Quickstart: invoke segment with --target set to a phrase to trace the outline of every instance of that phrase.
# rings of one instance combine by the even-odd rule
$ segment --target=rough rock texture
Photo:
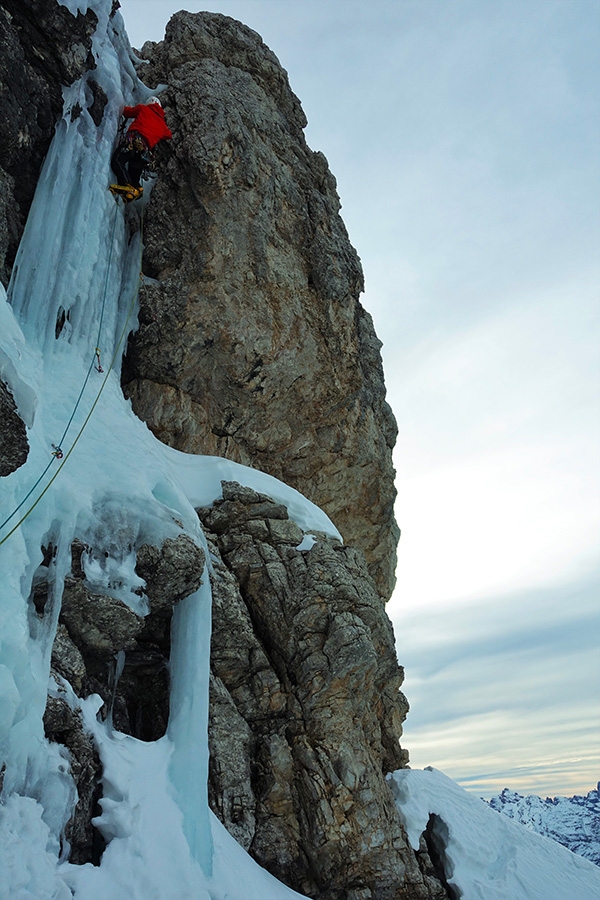
[[[279,504],[234,483],[223,483],[223,500],[199,513],[209,538],[214,566],[211,711],[210,718],[210,801],[215,812],[244,847],[276,876],[299,891],[321,900],[384,900],[446,896],[434,877],[424,877],[406,838],[384,775],[407,763],[398,741],[408,706],[399,689],[404,675],[396,660],[392,628],[360,552],[320,535],[310,550],[297,550],[304,535]]]
[[[80,650],[83,656],[105,658],[110,658],[120,651],[132,649],[143,626],[143,619],[134,612],[120,600],[89,591],[79,579],[67,578],[64,585],[60,618],[67,630],[72,641]]]
[[[10,389],[0,380],[0,477],[8,475],[23,465],[27,458],[29,450],[29,446],[25,424],[19,416]]]
[[[187,535],[181,535],[176,539],[167,539],[160,548],[145,544],[139,548],[136,558],[136,573],[146,581],[145,592],[150,603],[152,614],[171,614],[173,605],[200,587],[204,563],[204,555],[193,541]]]
[[[145,592],[150,606],[149,615],[142,617],[120,600],[97,592],[86,581],[82,557],[89,549],[79,541],[73,542],[71,574],[65,579],[58,625],[51,655],[51,672],[60,686],[65,679],[81,699],[97,692],[104,701],[101,713],[105,718],[110,715],[115,728],[143,740],[155,740],[165,734],[169,712],[169,684],[170,626],[174,605],[199,588],[204,567],[204,553],[188,536],[181,535],[176,539],[167,539],[160,548],[145,544],[137,550],[137,572],[146,582]],[[78,797],[77,804],[65,835],[71,846],[70,859],[74,863],[98,862],[105,844],[92,825],[101,793],[101,765],[91,737],[84,730],[79,713],[71,708],[65,696],[51,695],[48,700],[44,721],[46,736],[66,749]],[[48,548],[32,594],[34,624],[47,614],[53,575],[52,565],[53,549]]]
[[[158,148],[160,178],[154,188],[145,231],[145,274],[157,280],[142,290],[140,327],[130,344],[123,382],[137,412],[161,440],[183,450],[225,456],[271,473],[300,490],[328,513],[349,543],[363,550],[381,595],[388,598],[392,589],[398,531],[393,518],[394,491],[391,452],[397,429],[386,400],[378,342],[370,316],[357,301],[363,285],[362,269],[339,214],[340,202],[324,155],[308,149],[304,137],[305,116],[276,57],[252,30],[220,14],[181,12],[171,19],[163,43],[143,47],[151,63],[139,70],[146,83],[170,85],[162,97],[174,140]]]
[[[67,750],[71,773],[77,790],[77,802],[71,819],[65,831],[65,837],[70,845],[70,863],[83,864],[90,861],[97,864],[105,845],[103,838],[92,824],[92,817],[100,814],[101,810],[98,802],[101,796],[101,763],[91,736],[85,731],[80,713],[71,709],[65,698],[49,696],[44,717],[44,730],[48,739],[61,745]]]
[[[0,0],[0,279],[6,286],[42,164],[62,110],[62,86],[70,85],[88,69],[95,66],[91,50],[91,38],[98,19],[92,11],[75,16],[65,7],[52,0]]]

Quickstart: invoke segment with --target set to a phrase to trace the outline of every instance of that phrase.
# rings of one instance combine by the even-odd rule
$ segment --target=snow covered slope
[[[514,821],[498,815],[483,801],[470,794],[439,771],[430,768],[423,770],[399,770],[389,778],[413,848],[418,849],[420,837],[433,815],[433,831],[445,847],[444,867],[448,883],[462,900],[596,900],[600,895],[600,872],[597,867],[547,838],[538,835]]]
[[[590,791],[586,796],[560,797],[542,799],[534,795],[523,796],[506,789],[488,801],[491,807],[541,835],[551,838],[581,856],[600,866],[600,783],[597,788]]]

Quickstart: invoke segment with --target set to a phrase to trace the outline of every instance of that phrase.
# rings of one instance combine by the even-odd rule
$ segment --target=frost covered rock
[[[434,875],[424,876],[408,844],[384,774],[407,763],[399,742],[408,705],[399,690],[404,675],[397,663],[391,626],[361,554],[321,534],[308,551],[299,550],[303,532],[285,515],[285,509],[262,494],[232,483],[223,483],[223,500],[198,512],[206,528],[213,562],[213,626],[211,661],[213,675],[209,740],[211,756],[209,797],[214,811],[254,858],[285,883],[310,896],[322,898],[430,898],[447,896]]]
[[[204,553],[187,535],[181,535],[174,539],[167,539],[160,548],[143,543],[139,548],[137,572],[145,579],[150,608],[148,616],[139,615],[120,599],[91,590],[87,584],[82,559],[87,547],[79,540],[72,544],[72,573],[64,582],[58,626],[52,652],[53,670],[66,679],[82,698],[97,692],[104,700],[103,716],[111,712],[116,727],[143,740],[155,739],[165,733],[169,709],[169,686],[168,665],[170,650],[170,630],[173,607],[200,587],[204,565]],[[42,580],[36,587],[34,601],[39,614],[44,614],[49,586]]]
[[[146,581],[145,592],[150,602],[151,611],[155,613],[162,611],[172,611],[173,605],[198,589],[201,583],[205,559],[203,551],[187,535],[181,535],[174,539],[168,538],[159,549],[144,543],[137,552],[136,573]]]
[[[77,645],[71,638],[67,629],[63,623],[59,621],[52,649],[51,662],[51,671],[58,674],[70,684],[78,695],[82,696],[84,681],[87,673],[84,658]]]
[[[181,535],[175,539],[167,539],[160,548],[144,543],[139,549],[139,572],[145,579],[151,610],[146,617],[137,614],[118,598],[94,592],[87,586],[82,558],[89,549],[79,540],[73,541],[71,573],[64,581],[60,614],[52,649],[51,673],[60,685],[63,678],[81,699],[97,693],[102,699],[101,718],[110,717],[115,728],[145,741],[153,741],[165,734],[168,722],[170,690],[169,674],[170,630],[173,607],[200,586],[205,554],[188,536]],[[71,847],[69,860],[75,863],[98,862],[105,843],[92,824],[102,793],[100,760],[91,735],[84,730],[80,713],[68,702],[65,693],[48,696],[44,720],[45,735],[53,742],[63,746],[68,753],[69,767],[77,793],[76,805],[65,834]],[[51,563],[53,552],[48,548],[45,556],[47,576],[39,575],[32,597],[38,617],[43,619],[48,612],[48,597],[52,582]]]
[[[91,9],[75,16],[64,6],[53,0],[2,0],[0,7],[0,198],[0,280],[6,285],[41,167],[63,107],[62,87],[69,85],[95,64],[91,52],[91,39],[98,19]]]
[[[122,601],[113,597],[90,592],[79,579],[67,578],[64,585],[60,618],[73,642],[84,655],[94,657],[111,657],[118,652],[132,649],[135,645],[136,639],[144,624],[143,618],[139,616]]]
[[[151,62],[139,70],[146,82],[169,84],[162,97],[174,140],[158,150],[160,176],[152,194],[145,232],[144,273],[157,280],[142,289],[139,331],[132,338],[122,380],[136,412],[161,440],[185,451],[223,456],[268,472],[301,491],[329,514],[347,542],[362,549],[382,597],[389,598],[393,585],[398,531],[393,518],[394,485],[391,452],[397,429],[387,402],[378,342],[370,316],[357,301],[364,284],[360,262],[342,222],[336,184],[323,154],[309,150],[304,139],[305,116],[277,59],[253,30],[218,13],[180,13],[170,21],[164,42],[145,46],[143,53]]]
[[[12,394],[6,385],[0,380],[0,477],[8,475],[22,465],[28,457],[29,446],[25,424],[19,416],[16,407]]]
[[[65,830],[65,837],[71,847],[69,857],[72,863],[81,864],[92,861],[97,864],[104,847],[104,842],[92,823],[92,818],[99,813],[98,801],[102,793],[100,780],[102,772],[100,759],[92,737],[84,728],[81,715],[72,709],[67,701],[59,696],[49,696],[44,716],[44,732],[48,739],[68,749],[69,770],[75,786],[77,797],[74,810]]]

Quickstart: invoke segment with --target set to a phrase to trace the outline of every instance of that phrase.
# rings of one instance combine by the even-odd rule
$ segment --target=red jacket
[[[123,115],[127,118],[135,119],[127,132],[135,131],[144,137],[148,143],[151,150],[161,139],[168,139],[172,138],[172,133],[166,124],[164,111],[159,104],[155,103],[149,105],[141,104],[131,107],[126,106],[123,111]]]

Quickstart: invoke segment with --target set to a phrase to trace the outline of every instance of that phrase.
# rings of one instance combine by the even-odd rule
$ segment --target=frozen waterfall
[[[267,476],[222,459],[188,456],[161,445],[133,414],[119,387],[121,357],[129,331],[134,327],[142,245],[141,209],[125,208],[109,195],[110,163],[121,106],[141,101],[152,92],[137,78],[120,13],[110,17],[112,0],[64,3],[72,10],[93,8],[100,21],[92,44],[97,66],[92,75],[109,99],[99,128],[86,110],[91,95],[86,76],[64,91],[64,110],[40,178],[8,291],[0,291],[0,376],[9,384],[28,430],[30,452],[26,465],[0,481],[0,570],[3,574],[0,598],[0,751],[6,763],[0,821],[0,899],[159,900],[239,900],[299,897],[259,867],[232,840],[209,811],[207,795],[208,754],[207,731],[211,596],[206,570],[201,589],[175,607],[171,656],[171,708],[167,735],[149,744],[111,730],[97,716],[99,697],[80,701],[67,683],[49,682],[50,658],[73,537],[88,538],[100,555],[86,568],[87,581],[143,612],[135,571],[135,549],[143,542],[158,544],[183,532],[201,546],[204,540],[194,508],[220,497],[220,479],[238,480],[285,503],[300,526],[338,534],[325,515],[295,491]],[[59,691],[74,708],[79,706],[87,730],[93,735],[103,763],[102,813],[94,823],[108,842],[99,866],[70,864],[62,835],[76,799],[65,749],[46,740],[42,722],[48,691]],[[30,589],[42,560],[42,547],[53,547],[48,610],[41,621],[30,613]]]

